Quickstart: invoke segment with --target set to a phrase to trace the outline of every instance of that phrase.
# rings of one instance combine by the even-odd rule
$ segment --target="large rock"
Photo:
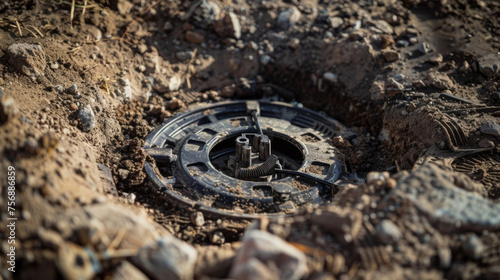
[[[450,78],[444,73],[436,72],[429,72],[427,79],[428,83],[432,86],[439,89],[447,89],[454,88],[454,84]]]
[[[244,235],[243,245],[240,249],[236,257],[228,278],[237,279],[244,279],[248,280],[253,279],[257,280],[264,279],[299,279],[303,276],[307,269],[306,262],[306,256],[300,251],[287,243],[280,238],[267,232],[259,230],[250,230]]]
[[[197,252],[192,246],[174,237],[164,237],[156,241],[147,244],[139,250],[138,254],[134,257],[133,261],[146,272],[155,279],[176,279],[183,280],[192,279],[193,277],[194,268],[197,257]]]
[[[482,197],[478,194],[469,192],[460,188],[454,183],[453,176],[434,164],[425,164],[401,181],[397,186],[386,198],[399,198],[404,200],[413,205],[429,218],[441,232],[449,232],[455,230],[465,230],[478,232],[500,230],[500,205]]]
[[[29,76],[36,77],[44,75],[44,70],[46,66],[46,55],[41,46],[37,44],[32,44],[21,43],[10,45],[7,51],[9,57],[9,62],[19,71]]]
[[[481,133],[486,134],[497,136],[500,136],[500,125],[497,123],[489,122],[491,123],[484,123],[481,127],[480,129]]]

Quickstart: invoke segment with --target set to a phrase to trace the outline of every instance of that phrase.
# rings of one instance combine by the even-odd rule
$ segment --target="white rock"
[[[325,80],[333,83],[337,83],[338,81],[338,76],[335,74],[331,72],[325,72],[323,75],[323,79],[325,79]]]
[[[288,29],[295,24],[300,20],[301,14],[299,10],[295,7],[292,7],[280,13],[278,17],[278,26],[279,26],[285,29]]]
[[[170,91],[175,91],[179,90],[180,87],[182,83],[182,80],[177,76],[172,76],[170,79],[169,84],[168,86]]]
[[[185,280],[193,278],[194,268],[197,256],[197,252],[194,247],[172,236],[166,236],[156,241],[148,243],[140,249],[137,255],[133,258],[133,262],[143,270],[156,279],[172,279]]]
[[[281,279],[299,279],[307,272],[306,257],[303,253],[280,238],[267,232],[259,230],[250,230],[245,233],[243,241],[243,245],[238,252],[228,278],[239,279],[262,279],[277,278],[272,276],[277,276]],[[273,267],[277,268],[278,275],[270,275],[270,272]]]

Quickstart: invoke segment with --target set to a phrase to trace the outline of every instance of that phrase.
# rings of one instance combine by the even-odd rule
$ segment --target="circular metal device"
[[[278,102],[248,101],[218,103],[211,106],[193,110],[170,119],[146,137],[144,151],[156,160],[157,171],[148,161],[144,167],[149,177],[158,189],[177,200],[204,211],[240,218],[253,218],[263,215],[280,215],[293,212],[306,205],[326,203],[330,200],[335,190],[334,182],[341,176],[341,164],[338,151],[331,143],[332,136],[343,135],[346,131],[343,125],[337,121],[311,110]]]

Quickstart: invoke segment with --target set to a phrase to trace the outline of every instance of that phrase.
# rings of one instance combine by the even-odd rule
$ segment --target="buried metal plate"
[[[341,174],[342,165],[339,159],[339,152],[331,143],[331,137],[348,133],[345,127],[337,121],[325,115],[300,107],[278,102],[245,101],[219,103],[193,110],[170,119],[147,136],[143,149],[156,160],[159,175],[150,163],[146,163],[145,170],[156,188],[178,201],[208,212],[239,218],[254,218],[263,215],[280,215],[293,212],[306,205],[328,203],[336,190],[334,184]]]

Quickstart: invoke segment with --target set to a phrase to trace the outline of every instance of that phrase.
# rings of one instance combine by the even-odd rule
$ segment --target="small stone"
[[[421,80],[417,80],[412,82],[412,86],[416,88],[416,89],[425,88],[426,86],[426,84]]]
[[[383,50],[382,53],[384,57],[384,59],[388,62],[392,62],[400,59],[400,55],[397,51],[393,50]]]
[[[260,58],[260,60],[261,64],[266,65],[267,65],[273,62],[273,59],[268,55],[262,55]]]
[[[402,116],[408,116],[409,114],[409,112],[405,110],[404,110],[401,112]]]
[[[197,212],[192,213],[190,217],[191,219],[192,224],[196,226],[196,227],[200,227],[204,225],[205,222],[204,217],[202,212],[197,211]]]
[[[181,61],[185,61],[191,58],[192,57],[194,52],[192,51],[180,51],[182,52],[177,52],[176,55],[177,59],[179,59]]]
[[[333,29],[337,29],[341,27],[344,23],[343,19],[340,17],[333,17],[328,19],[328,22]]]
[[[126,198],[128,203],[130,204],[134,204],[136,199],[136,195],[134,193],[130,193],[126,195],[125,198]]]
[[[170,78],[170,79],[168,87],[170,91],[175,91],[179,90],[182,84],[182,79],[175,75]]]
[[[139,68],[137,68],[140,73],[142,73],[146,71],[146,69],[145,65],[142,65],[142,64],[137,67]]]
[[[143,44],[140,44],[138,47],[138,51],[140,54],[144,54],[148,49],[147,45]]]
[[[76,95],[78,93],[78,89],[76,84],[73,84],[73,85],[66,89],[66,92],[72,95]]]
[[[127,180],[129,176],[130,173],[131,172],[125,169],[118,169],[118,173],[119,177],[123,180]]]
[[[58,93],[63,93],[64,91],[63,87],[60,85],[56,85],[54,88],[54,90]]]
[[[91,104],[89,104],[79,109],[78,113],[82,124],[82,129],[84,132],[88,132],[92,130],[96,125],[96,122],[94,113],[90,105]]]
[[[235,258],[229,274],[228,278],[235,279],[301,279],[307,272],[307,259],[304,253],[278,237],[267,232],[259,230],[249,230],[244,234],[243,244]]]
[[[69,106],[71,110],[76,111],[74,110],[78,110],[78,106],[76,104],[72,103],[69,105]]]
[[[417,37],[413,37],[409,39],[409,43],[412,45],[414,45],[418,43],[418,38]]]
[[[18,43],[19,44],[14,44],[8,47],[7,52],[9,56],[9,63],[13,65],[17,70],[23,73],[28,76],[36,77],[43,76],[46,65],[46,57],[45,53],[43,49],[40,45],[36,44]]]
[[[279,26],[284,29],[288,29],[292,26],[296,24],[300,19],[301,15],[300,11],[295,7],[292,7],[280,13],[278,17],[278,26]]]
[[[398,241],[402,236],[402,234],[398,227],[390,220],[385,219],[387,220],[383,220],[376,226],[377,234],[380,240],[386,244],[392,244]]]
[[[241,25],[239,20],[237,16],[233,12],[229,12],[221,19],[214,22],[213,25],[215,33],[220,37],[231,37],[237,39],[241,38]]]
[[[395,44],[394,40],[392,36],[388,34],[384,34],[382,35],[381,36],[381,48],[384,49],[385,49]]]
[[[424,42],[420,44],[418,48],[418,51],[422,53],[422,54],[426,54],[430,52],[431,51],[430,46],[426,43]]]
[[[188,42],[197,44],[201,44],[204,40],[204,35],[198,32],[189,30],[185,32],[185,40]]]
[[[396,43],[397,46],[400,47],[408,47],[410,43],[408,41],[404,40],[398,40]]]
[[[168,32],[173,30],[174,28],[174,27],[170,21],[167,21],[163,26],[163,31]]]
[[[389,177],[389,173],[387,172],[378,172],[372,171],[367,174],[366,181],[369,184],[374,184],[378,182],[378,181],[382,181],[385,182]]]
[[[471,234],[467,240],[465,241],[463,245],[463,249],[466,255],[470,258],[476,260],[480,259],[484,252],[486,248],[479,237],[475,234]]]
[[[259,47],[257,43],[253,41],[250,41],[248,44],[248,46],[249,50],[256,51],[260,48]]]
[[[178,99],[174,99],[170,101],[168,105],[169,109],[174,110],[176,110],[180,108],[185,108],[186,106],[182,100]]]
[[[59,69],[59,63],[57,62],[53,62],[50,64],[50,68],[53,70],[55,70]]]
[[[500,136],[500,126],[498,123],[494,123],[490,122],[491,123],[484,123],[481,127],[480,129],[481,133],[496,136]]]
[[[155,279],[177,279],[181,280],[192,279],[193,277],[197,255],[197,250],[190,245],[172,236],[166,236],[154,242],[148,243],[141,248],[140,249],[136,256],[133,257],[133,262],[143,271]]]
[[[394,29],[393,28],[390,24],[383,20],[375,20],[374,23],[375,27],[383,32],[383,33],[388,34],[392,34],[394,33]]]
[[[428,59],[428,63],[429,62],[436,65],[441,64],[439,63],[443,62],[443,58],[442,54],[437,54],[432,56]]]
[[[288,43],[288,46],[293,49],[297,49],[298,48],[300,44],[300,40],[297,38],[291,38]]]
[[[332,83],[337,83],[338,81],[338,76],[335,74],[331,72],[325,72],[323,75],[323,79]]]
[[[220,245],[224,243],[225,242],[225,238],[222,232],[218,231],[217,231],[213,233],[210,240],[211,242],[211,243]]]
[[[492,77],[497,73],[498,73],[500,66],[500,54],[489,54],[478,59],[479,71],[484,75],[487,77]]]

